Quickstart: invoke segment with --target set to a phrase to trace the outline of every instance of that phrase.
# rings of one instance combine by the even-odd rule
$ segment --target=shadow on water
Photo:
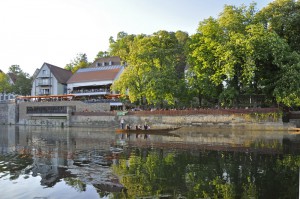
[[[29,197],[34,193],[39,193],[42,197],[60,198],[64,196],[68,198],[159,198],[297,198],[299,193],[298,189],[300,158],[300,135],[290,135],[286,132],[270,131],[246,131],[225,129],[199,128],[182,128],[169,134],[159,133],[155,134],[145,133],[134,134],[116,133],[114,128],[57,128],[14,126],[0,126],[0,186],[8,189],[3,189],[7,197]],[[24,189],[11,189],[20,185],[25,186],[29,190],[24,194]]]

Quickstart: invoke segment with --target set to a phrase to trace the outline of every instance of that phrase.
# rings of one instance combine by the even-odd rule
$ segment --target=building
[[[121,65],[121,61],[119,57],[106,57],[104,58],[99,58],[88,68],[79,69],[67,82],[68,86],[68,94],[73,94],[77,98],[83,100],[92,100],[96,102],[108,102],[107,98],[110,98],[117,95],[117,93],[111,92],[110,88],[114,81],[119,78],[120,74],[124,71],[124,66]],[[122,106],[122,104],[118,102],[111,101],[111,106]]]
[[[48,63],[44,63],[40,69],[38,71],[32,83],[32,88],[31,95],[33,96],[54,95],[60,95],[67,94],[67,82],[72,75],[72,72],[50,64]]]

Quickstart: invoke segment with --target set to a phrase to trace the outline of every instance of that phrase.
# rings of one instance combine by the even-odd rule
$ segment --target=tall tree
[[[84,53],[81,53],[77,54],[76,58],[73,60],[68,64],[64,67],[67,70],[73,71],[71,72],[74,73],[78,70],[82,68],[86,68],[91,64],[88,62],[87,55]]]
[[[17,76],[22,73],[23,73],[23,72],[19,65],[11,65],[9,68],[9,69],[8,73],[12,73],[16,75]]]
[[[29,74],[24,72],[19,65],[11,65],[9,68],[9,73],[12,73],[15,78],[15,80],[14,84],[11,85],[11,92],[18,95],[30,95],[31,91],[32,84],[32,80],[29,76]]]
[[[25,73],[20,73],[17,77],[16,81],[12,86],[12,91],[16,94],[26,96],[31,94],[32,82],[32,78],[29,77],[29,74]]]
[[[11,85],[10,85],[8,76],[5,73],[1,72],[0,73],[0,93],[4,94],[3,95],[3,97],[5,93],[9,93],[11,90]]]
[[[106,51],[99,51],[94,60],[101,58],[108,57],[109,55],[110,54]]]
[[[179,48],[179,42],[174,32],[159,31],[150,36],[143,35],[139,35],[130,40],[129,39],[129,44],[125,44],[126,49],[121,49],[117,52],[127,52],[125,59],[128,65],[118,81],[113,86],[113,90],[119,90],[123,93],[128,92],[129,98],[132,102],[136,101],[145,102],[149,104],[157,104],[162,105],[166,102],[168,104],[175,104],[175,97],[176,83],[183,74],[183,70],[181,75],[177,74],[176,68],[182,60],[178,59],[184,52],[184,48]]]
[[[300,1],[290,0],[275,0],[262,9],[259,14],[259,18],[263,21],[265,25],[268,29],[276,32],[281,38],[285,39],[291,48],[291,49],[296,51],[300,54],[300,34],[299,36],[300,28]]]
[[[259,21],[255,11],[255,4],[251,4],[247,9],[244,5],[238,8],[233,6],[226,6],[218,19],[211,18],[203,21],[199,26],[198,31],[192,38],[189,57],[190,65],[190,82],[194,88],[198,91],[199,96],[204,95],[212,96],[217,92],[207,93],[208,89],[212,91],[210,84],[214,84],[219,97],[220,102],[226,105],[238,105],[240,96],[244,94],[252,95],[259,94],[264,94],[271,102],[275,100],[273,92],[282,71],[283,58],[286,52],[290,52],[287,43],[274,32],[266,29],[261,21]]]
[[[117,35],[117,37],[115,41],[112,36],[110,39],[110,47],[109,45],[110,51],[110,55],[117,56],[118,56],[123,60],[127,60],[128,56],[130,52],[131,45],[134,40],[136,37],[136,35],[132,34],[130,34],[130,35],[124,32],[119,32]]]

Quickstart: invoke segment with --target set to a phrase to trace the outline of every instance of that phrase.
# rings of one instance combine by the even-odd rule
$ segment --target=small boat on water
[[[182,127],[173,127],[175,128],[171,128],[157,129],[146,129],[148,130],[140,129],[116,129],[116,132],[119,133],[130,133],[147,134],[158,134],[167,133],[173,131],[174,131],[181,128]]]

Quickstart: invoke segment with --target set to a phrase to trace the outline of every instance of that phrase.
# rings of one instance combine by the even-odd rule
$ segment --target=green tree
[[[125,45],[126,49],[120,49],[116,52],[126,52],[123,58],[127,63],[125,70],[118,81],[113,84],[113,89],[121,91],[122,94],[128,93],[131,102],[140,101],[141,103],[146,102],[149,104],[163,105],[164,103],[173,105],[175,102],[175,98],[176,82],[178,82],[179,78],[183,76],[183,69],[180,75],[176,72],[176,67],[182,63],[182,59],[178,59],[184,52],[184,47],[179,48],[180,44],[174,32],[159,31],[151,35],[148,36],[144,35],[140,35],[136,36]]]
[[[296,51],[300,54],[300,34],[299,36],[300,28],[300,2],[293,0],[275,0],[269,4],[259,12],[259,16],[260,20],[264,22],[266,28],[277,33],[281,38],[285,39],[291,48],[291,49]]]
[[[274,90],[274,96],[275,96],[278,103],[281,103],[289,107],[296,106],[300,106],[300,84],[299,80],[300,70],[300,55],[295,52],[288,55],[286,55],[286,59],[284,64],[282,65],[281,70],[281,75],[276,83],[276,86]]]
[[[136,36],[137,35],[131,34],[130,35],[124,32],[119,32],[117,35],[116,41],[115,39],[114,41],[113,37],[111,37],[109,43],[111,44],[109,45],[110,51],[110,55],[114,56],[118,56],[123,60],[127,60],[128,56],[130,52],[131,45],[134,40]]]
[[[5,73],[1,72],[0,73],[0,93],[4,94],[3,95],[3,97],[5,93],[9,93],[11,90],[11,84],[9,83],[9,79],[7,75]]]
[[[9,69],[8,73],[12,73],[17,76],[22,73],[23,73],[23,72],[19,65],[11,65],[9,68]]]
[[[101,58],[108,57],[109,55],[110,54],[106,51],[99,51],[94,60]]]
[[[26,96],[31,94],[32,82],[32,78],[29,78],[29,74],[25,73],[20,73],[17,77],[16,81],[12,86],[12,90],[15,94],[22,95]]]
[[[88,62],[87,55],[84,53],[79,53],[81,54],[77,54],[76,58],[73,60],[68,64],[64,67],[67,70],[73,71],[71,72],[74,73],[78,70],[82,68],[86,68],[91,64]]]
[[[24,72],[19,65],[11,65],[9,68],[9,72],[7,73],[12,73],[15,78],[15,80],[14,84],[11,85],[11,92],[12,92],[19,95],[30,95],[31,93],[32,82],[32,78],[29,77],[29,74]]]
[[[189,67],[188,79],[191,89],[195,90],[199,97],[212,98],[216,95],[222,104],[231,106],[239,104],[239,96],[246,95],[264,94],[269,103],[275,103],[274,90],[280,84],[276,83],[287,70],[283,70],[283,66],[285,65],[284,56],[291,52],[287,43],[274,32],[265,28],[264,24],[257,15],[255,9],[255,4],[251,4],[248,8],[242,6],[238,8],[233,6],[226,6],[218,19],[209,18],[200,23],[197,34],[191,36],[189,59],[190,69]],[[211,85],[216,86],[215,90]]]

